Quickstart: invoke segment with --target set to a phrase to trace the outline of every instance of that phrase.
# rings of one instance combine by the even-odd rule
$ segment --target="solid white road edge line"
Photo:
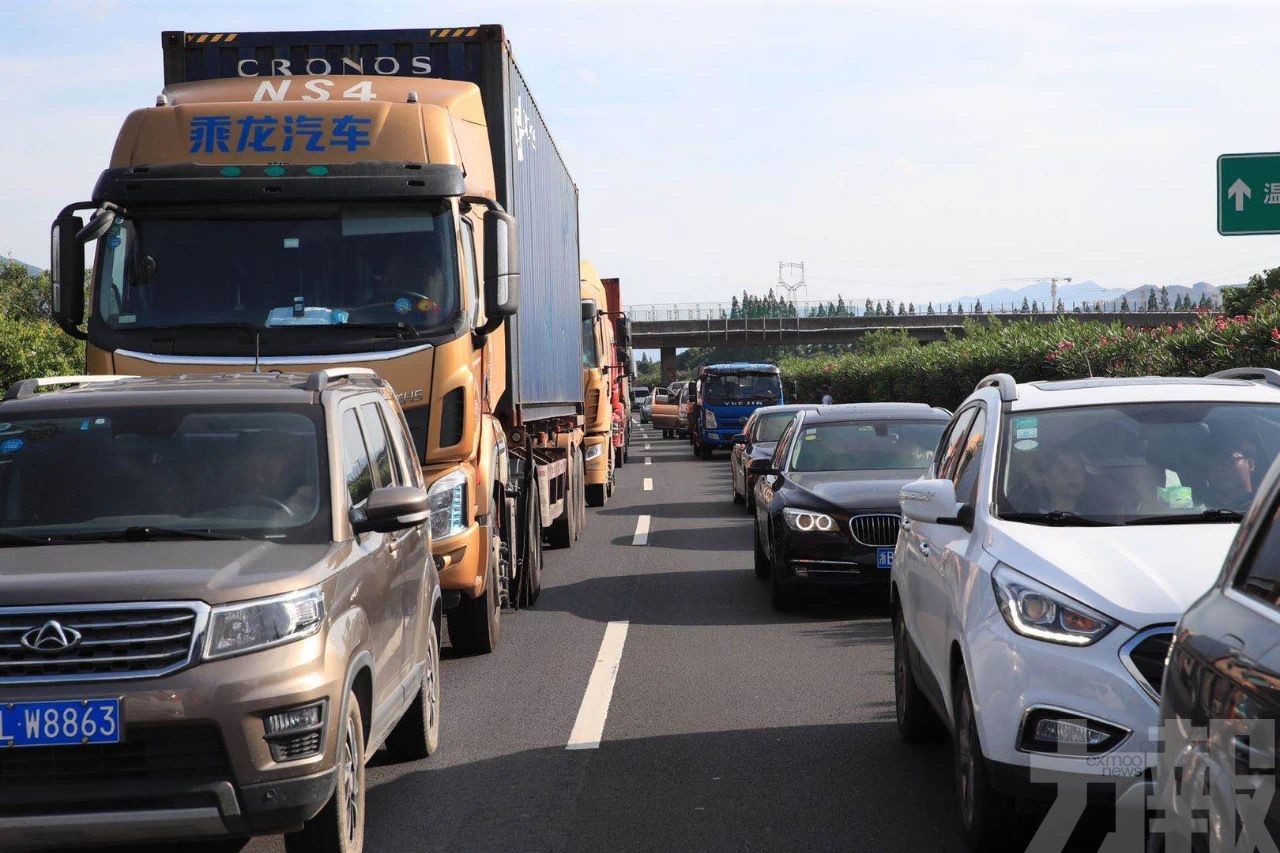
[[[599,748],[622,656],[629,623],[625,621],[610,621],[607,626],[575,723],[566,746],[570,750]],[[648,516],[640,517],[647,522]]]
[[[653,483],[652,478],[644,478],[643,483],[643,491],[653,491]]]
[[[650,526],[650,515],[640,515],[637,519],[636,529],[633,538],[632,545],[646,545]]]

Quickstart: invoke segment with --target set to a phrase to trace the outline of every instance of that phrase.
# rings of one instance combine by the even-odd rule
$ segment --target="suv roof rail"
[[[1273,368],[1249,367],[1239,367],[1218,371],[1210,374],[1205,378],[1228,379],[1240,379],[1254,381],[1262,381],[1271,386],[1280,387],[1280,370]]]
[[[126,379],[139,379],[138,375],[68,375],[48,377],[23,379],[10,385],[4,395],[3,400],[25,399],[34,395],[38,389],[57,386],[80,386],[85,385],[111,383]]]
[[[975,387],[975,391],[988,387],[998,387],[1001,402],[1010,402],[1018,399],[1017,384],[1014,378],[1009,373],[995,373],[987,376],[980,380]]]
[[[304,385],[304,389],[310,391],[323,391],[331,384],[343,380],[349,380],[355,378],[377,378],[377,372],[369,368],[353,367],[339,367],[318,370],[310,373]]]

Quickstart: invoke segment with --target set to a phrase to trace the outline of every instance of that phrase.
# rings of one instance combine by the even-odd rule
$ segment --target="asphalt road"
[[[888,612],[884,602],[823,598],[785,616],[770,609],[767,587],[753,576],[750,517],[731,502],[727,462],[696,460],[686,442],[647,437],[636,431],[629,463],[619,472],[620,488],[606,507],[591,511],[584,537],[569,550],[547,551],[543,593],[535,609],[504,613],[500,649],[489,656],[445,657],[441,750],[428,761],[397,766],[376,758],[369,774],[367,841],[368,851],[465,850],[773,850],[960,851],[948,743],[918,747],[901,744],[895,731]],[[566,750],[609,624],[628,622],[599,748]],[[256,853],[283,850],[279,838],[263,838],[245,848]],[[633,544],[639,516],[651,516],[647,545]]]

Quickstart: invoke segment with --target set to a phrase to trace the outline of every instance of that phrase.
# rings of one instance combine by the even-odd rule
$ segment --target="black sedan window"
[[[790,470],[798,472],[819,471],[923,469],[929,466],[946,422],[940,421],[867,421],[861,422],[822,423],[805,426],[796,436],[792,452]]]
[[[795,417],[795,412],[791,411],[760,414],[755,426],[754,441],[759,442],[777,441],[788,423]]]

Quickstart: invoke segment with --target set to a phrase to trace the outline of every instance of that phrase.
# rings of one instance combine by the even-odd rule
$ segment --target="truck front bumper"
[[[611,456],[611,433],[606,433],[586,435],[583,442],[583,449],[585,468],[585,482],[590,485],[597,485],[606,484],[608,480]]]

